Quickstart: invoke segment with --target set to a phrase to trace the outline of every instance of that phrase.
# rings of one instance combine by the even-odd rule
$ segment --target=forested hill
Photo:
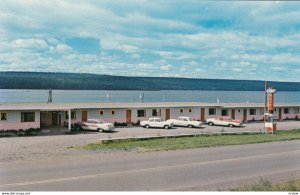
[[[0,72],[0,89],[50,89],[83,90],[226,90],[249,91],[260,91],[264,90],[264,81],[235,80],[207,79],[170,78],[162,77],[133,77],[115,76],[91,74],[65,73],[27,72]],[[268,85],[273,87],[280,91],[300,91],[300,82],[268,82]]]

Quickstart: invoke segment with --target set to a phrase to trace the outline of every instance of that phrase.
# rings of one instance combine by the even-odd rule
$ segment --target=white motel
[[[85,121],[90,118],[101,118],[107,122],[118,123],[125,123],[129,126],[133,123],[147,119],[154,116],[158,116],[165,120],[172,118],[177,118],[180,116],[188,116],[196,120],[204,121],[208,118],[220,117],[221,116],[228,117],[246,122],[263,120],[264,114],[264,104],[258,103],[207,103],[185,102],[157,102],[153,103],[0,103],[0,130],[13,130],[36,128],[67,127],[71,130],[71,124],[82,121]],[[274,115],[276,115],[278,120],[296,119],[300,119],[299,111],[300,107],[299,103],[278,104],[275,105]]]

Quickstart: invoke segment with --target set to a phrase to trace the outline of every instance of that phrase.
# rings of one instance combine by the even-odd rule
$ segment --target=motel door
[[[243,121],[247,121],[247,109],[244,109],[243,112]]]
[[[131,125],[131,121],[132,123],[131,118],[131,110],[126,110],[126,121],[127,125]]]
[[[232,109],[231,112],[231,118],[234,119],[235,119],[235,109]]]
[[[277,108],[279,109],[279,113],[278,120],[281,120],[282,116],[282,109],[281,108]]]
[[[53,113],[52,111],[52,126],[58,126],[59,125],[58,122],[59,121],[58,114],[59,116],[58,112],[54,111]]]
[[[170,109],[166,109],[166,111],[165,120],[171,119],[170,118]]]
[[[205,121],[205,108],[201,108],[201,121]]]
[[[82,111],[82,122],[86,122],[87,120],[87,111]]]

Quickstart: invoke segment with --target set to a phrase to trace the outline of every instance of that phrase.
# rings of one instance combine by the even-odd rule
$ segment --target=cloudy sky
[[[285,81],[300,81],[300,2],[292,2],[270,1],[266,2],[238,1],[223,2],[219,1],[167,0],[120,0],[116,1],[106,0],[91,1],[65,0],[0,0],[0,71],[35,71],[92,73],[131,76],[147,76],[203,78],[251,79]]]

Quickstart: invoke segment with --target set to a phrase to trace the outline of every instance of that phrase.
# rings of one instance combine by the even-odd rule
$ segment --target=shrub
[[[39,128],[32,128],[25,130],[25,136],[32,136],[39,135],[41,133],[41,129]]]
[[[127,126],[127,123],[123,122],[123,123],[114,122],[114,126],[116,127]]]

